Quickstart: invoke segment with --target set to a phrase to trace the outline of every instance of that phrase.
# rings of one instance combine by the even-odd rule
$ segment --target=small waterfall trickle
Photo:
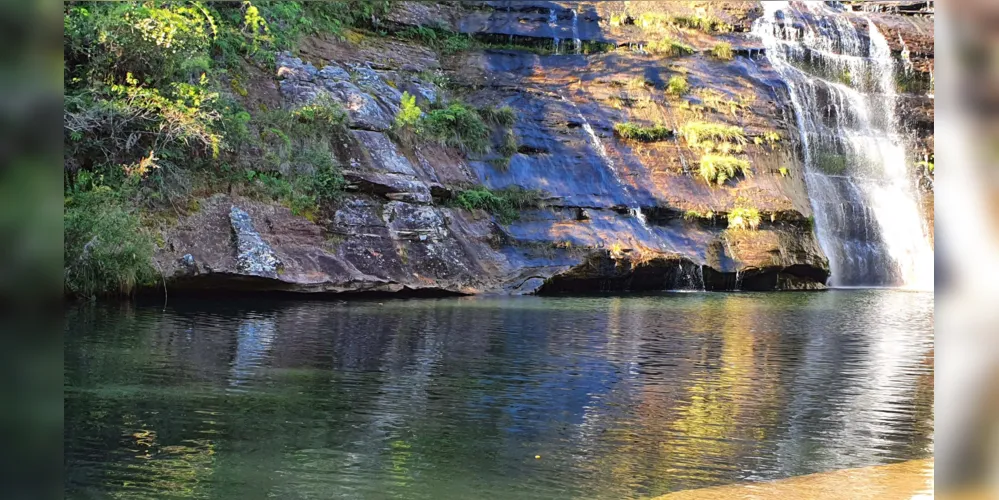
[[[559,94],[559,97],[564,101],[568,102],[574,109],[582,124],[582,127],[589,137],[591,144],[608,166],[614,174],[620,183],[620,180],[614,162],[609,156],[602,142],[596,134],[589,122],[578,107],[573,101],[568,99],[563,95]]]
[[[559,29],[556,11],[553,7],[549,12],[548,24],[552,31],[552,35],[554,51],[555,54],[558,55],[560,46]]]
[[[901,58],[903,63],[904,69],[906,74],[911,74],[914,70],[912,61],[910,57],[911,53],[900,33],[899,33],[898,37],[902,48],[901,53]]]
[[[511,12],[512,10],[510,5],[507,5],[506,10],[506,20],[508,24],[507,30],[509,30],[508,37],[508,43],[512,45],[513,43],[513,20]]]
[[[572,9],[572,30],[574,49],[575,53],[578,54],[581,52],[582,43],[578,33],[578,15],[575,9]]]
[[[885,38],[870,20],[864,30],[859,30],[846,16],[855,14],[837,11],[821,2],[763,2],[765,13],[754,25],[753,31],[763,42],[767,58],[786,83],[795,114],[805,160],[805,179],[815,218],[816,235],[830,262],[832,286],[901,286],[932,290],[933,276],[933,252],[920,211],[915,181],[908,171],[905,143],[896,113],[897,98],[895,76],[896,62]]]

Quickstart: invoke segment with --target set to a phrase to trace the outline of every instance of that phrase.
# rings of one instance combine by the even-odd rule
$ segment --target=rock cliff
[[[747,31],[760,10],[754,2],[578,2],[492,1],[479,4],[400,2],[383,22],[386,34],[352,33],[342,39],[318,36],[305,40],[297,54],[281,53],[271,74],[257,74],[243,99],[248,108],[270,106],[292,109],[328,96],[346,110],[348,129],[329,140],[348,185],[346,194],[310,220],[283,206],[230,193],[209,196],[163,231],[163,244],[155,257],[171,288],[324,292],[385,292],[423,294],[530,293],[679,289],[731,290],[822,289],[829,267],[813,233],[799,143],[785,85],[769,67],[759,44]],[[468,154],[435,144],[398,141],[391,130],[404,91],[425,103],[455,97],[475,106],[510,106],[515,112],[516,153],[502,159],[496,153]],[[704,147],[683,136],[684,125],[693,121],[739,127],[746,139],[736,153],[751,165],[751,174],[718,183],[709,183],[697,173]],[[495,189],[517,186],[545,192],[545,208],[524,210],[516,220],[503,222],[483,211],[468,211],[444,202],[455,189],[480,185]],[[932,74],[932,20],[896,11],[866,13],[884,26],[895,51],[906,52],[918,76]],[[905,101],[914,150],[932,151],[932,99],[914,90]],[[417,26],[470,35],[477,43],[472,49],[450,53],[392,34]],[[662,140],[644,142],[622,137],[613,126],[623,123],[666,127]],[[687,19],[711,18],[726,29],[656,25],[664,17]],[[665,34],[692,50],[668,56],[649,47]],[[757,211],[760,220],[750,225],[729,224],[732,213],[742,208]],[[711,53],[722,43],[731,45],[731,59]],[[670,86],[677,76],[690,87],[683,94]],[[932,219],[932,179],[928,177],[929,212]]]

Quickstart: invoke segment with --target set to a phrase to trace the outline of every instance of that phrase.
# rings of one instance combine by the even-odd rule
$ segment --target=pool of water
[[[892,463],[931,456],[933,443],[933,294],[887,290],[837,290],[818,293],[690,293],[614,297],[430,299],[340,302],[275,300],[191,301],[157,305],[84,305],[67,310],[65,332],[65,492],[67,498],[328,498],[485,499],[642,498],[682,490]]]

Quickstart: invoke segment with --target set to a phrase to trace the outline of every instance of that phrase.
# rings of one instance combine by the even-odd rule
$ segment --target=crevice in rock
[[[782,267],[753,268],[738,272],[721,272],[709,266],[698,264],[680,255],[659,255],[651,257],[637,257],[613,255],[611,251],[601,250],[590,254],[578,265],[547,279],[535,294],[542,295],[619,292],[639,292],[681,290],[730,291],[823,290],[828,276],[828,271],[805,265]]]

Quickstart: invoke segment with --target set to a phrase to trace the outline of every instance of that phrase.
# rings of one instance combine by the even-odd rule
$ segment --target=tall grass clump
[[[725,183],[728,179],[734,178],[740,173],[747,177],[751,175],[751,170],[749,160],[740,159],[730,155],[710,154],[706,154],[701,157],[699,165],[699,173],[706,182],[721,185]]]
[[[671,37],[666,36],[662,38],[648,43],[645,48],[650,53],[656,55],[661,55],[669,57],[678,57],[693,54],[694,48]]]
[[[88,190],[77,189],[66,197],[64,209],[64,287],[66,292],[73,295],[88,297],[98,295],[131,294],[137,287],[154,283],[157,275],[151,264],[154,250],[154,239],[148,230],[143,227],[136,208],[131,206],[119,193],[106,186],[98,186]]]
[[[660,123],[652,126],[643,126],[634,124],[629,122],[614,124],[615,133],[622,138],[642,142],[650,142],[661,141],[672,137],[673,131]]]
[[[757,230],[761,222],[761,217],[758,209],[754,208],[736,207],[731,210],[727,215],[728,225],[728,229],[746,229]]]
[[[688,93],[690,89],[690,87],[685,77],[681,75],[674,75],[668,80],[666,88],[666,93],[676,97],[680,97]]]
[[[742,128],[737,126],[729,126],[724,124],[709,122],[695,121],[684,124],[680,129],[680,133],[691,146],[695,146],[700,142],[708,140],[718,142],[726,142],[738,144],[746,144],[747,140],[744,132]]]
[[[731,60],[733,57],[733,50],[731,44],[726,42],[721,42],[712,47],[711,54],[716,58],[722,60]]]

